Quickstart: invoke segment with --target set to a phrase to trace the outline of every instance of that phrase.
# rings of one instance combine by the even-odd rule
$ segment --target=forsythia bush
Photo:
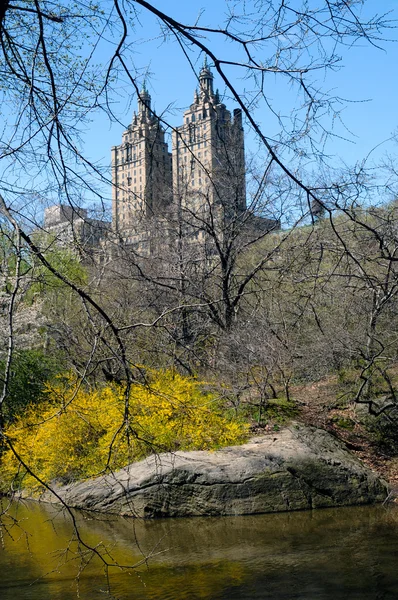
[[[5,431],[15,450],[26,465],[45,482],[57,480],[63,483],[98,474],[108,468],[116,469],[140,459],[153,452],[199,449],[210,449],[243,442],[248,435],[248,425],[240,421],[226,416],[214,395],[201,391],[200,383],[192,378],[184,377],[171,371],[153,373],[149,379],[148,385],[134,384],[130,391],[127,413],[125,406],[125,389],[120,386],[111,385],[95,390],[74,387],[71,377],[65,377],[55,385],[47,385],[47,401],[29,409]],[[36,480],[21,466],[10,449],[3,454],[1,468],[2,488],[7,489],[12,485],[34,490],[40,487]],[[126,427],[126,413],[130,425]]]

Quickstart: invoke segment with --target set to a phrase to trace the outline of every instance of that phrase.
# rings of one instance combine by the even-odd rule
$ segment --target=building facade
[[[101,244],[105,242],[110,231],[110,223],[106,221],[89,217],[86,209],[71,206],[62,204],[58,204],[46,208],[44,212],[44,219],[43,232],[51,237],[52,242],[61,247],[72,248],[78,252],[87,253],[99,248]]]
[[[179,208],[183,211],[185,219],[191,217],[191,228],[195,226],[195,218],[199,223],[210,210],[221,218],[246,209],[245,180],[244,137],[241,111],[237,108],[232,115],[213,88],[213,75],[206,61],[199,75],[199,89],[195,91],[193,102],[183,116],[183,124],[173,130],[171,155],[168,150],[163,127],[151,108],[151,98],[145,87],[139,95],[138,114],[134,114],[132,123],[123,134],[122,143],[112,148],[112,224],[114,230],[124,242],[142,246],[149,245],[151,217],[162,220],[166,231],[166,222],[174,218]]]
[[[141,243],[146,234],[147,222],[151,217],[161,215],[172,200],[172,167],[171,158],[165,138],[165,133],[159,120],[154,114],[151,108],[151,98],[144,86],[139,96],[138,105],[138,114],[134,113],[132,122],[122,136],[122,144],[112,147],[112,223],[114,231],[127,243]]]
[[[184,238],[189,245],[194,240],[205,241],[210,221],[222,234],[226,225],[233,224],[245,235],[256,237],[258,232],[279,229],[279,222],[256,215],[246,206],[244,134],[241,109],[235,109],[231,114],[213,86],[214,77],[205,60],[199,75],[199,87],[195,90],[193,102],[184,113],[182,125],[175,128],[172,135],[172,152],[170,154],[161,121],[151,108],[151,98],[144,85],[138,99],[138,110],[133,115],[132,122],[123,133],[121,145],[112,147],[112,221],[111,232],[108,224],[90,219],[83,209],[75,210],[63,205],[52,206],[45,212],[45,229],[52,232],[65,245],[78,240],[86,245],[114,248],[117,254],[120,244],[133,247],[145,255],[152,254],[155,250],[161,254],[167,244],[172,250],[175,240]]]
[[[242,115],[239,109],[234,110],[233,117],[220,100],[218,92],[213,91],[213,75],[206,62],[199,73],[199,90],[195,91],[193,103],[183,115],[184,123],[173,132],[173,180],[174,202],[180,202],[184,209],[198,215],[211,211],[220,211],[226,215],[246,210],[245,180],[244,135],[242,124]]]

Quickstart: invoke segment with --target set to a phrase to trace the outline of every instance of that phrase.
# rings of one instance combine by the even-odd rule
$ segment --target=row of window
[[[131,177],[131,171],[126,171],[125,173],[123,169],[122,171],[122,175],[121,176],[123,179],[126,174],[127,177]],[[140,167],[138,170],[138,175],[140,175],[142,174],[142,170]],[[134,178],[137,174],[137,170],[135,169],[134,169],[133,174]]]
[[[189,156],[190,161],[196,162],[200,162],[202,158],[202,153],[200,152],[194,152],[196,153],[191,152],[190,154],[185,154],[180,158],[186,163]],[[206,149],[203,153],[203,160],[207,160],[208,156],[208,152]]]
[[[188,124],[191,122],[195,122],[197,117],[199,121],[203,119],[207,118],[208,115],[206,109],[202,109],[204,110],[196,114],[197,113],[192,113],[191,115],[186,117],[186,124]]]
[[[127,190],[125,189],[120,191],[120,196],[122,200],[126,199],[130,197],[131,197],[131,192],[135,192],[134,193],[138,192],[142,192],[142,184],[138,185],[140,186],[134,186],[131,190]]]
[[[204,148],[207,147],[207,142],[206,140],[201,142],[196,140],[189,141],[191,142],[189,143],[192,144],[196,145],[196,149],[201,149],[202,146]],[[188,150],[188,148],[186,144],[184,147],[184,152],[186,153]],[[188,145],[188,140],[186,142]]]

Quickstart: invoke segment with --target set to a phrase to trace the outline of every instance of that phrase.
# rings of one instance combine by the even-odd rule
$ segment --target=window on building
[[[195,125],[191,123],[189,127],[189,142],[191,143],[195,143],[196,139],[196,130]]]

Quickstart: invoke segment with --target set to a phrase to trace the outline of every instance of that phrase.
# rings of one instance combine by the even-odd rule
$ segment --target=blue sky
[[[396,144],[391,139],[398,125],[397,111],[398,81],[397,76],[398,46],[396,41],[382,41],[379,49],[362,40],[354,44],[337,48],[341,60],[334,71],[320,71],[315,73],[316,85],[330,95],[342,99],[334,106],[340,110],[339,116],[320,109],[320,123],[334,134],[323,147],[322,130],[315,131],[314,138],[327,155],[326,166],[337,167],[343,163],[350,165],[362,160],[371,153],[368,166],[378,163],[388,153],[396,153]],[[141,82],[147,72],[146,82],[155,108],[173,127],[181,124],[183,111],[192,101],[197,81],[195,73],[174,38],[163,38],[156,18],[142,10],[131,17],[133,27],[128,39],[130,50],[125,57],[133,72]],[[126,79],[122,78],[112,84],[110,99],[114,110],[119,120],[111,123],[103,112],[95,111],[79,133],[85,157],[96,162],[109,174],[111,146],[120,144],[122,131],[130,123],[137,101],[134,88]],[[253,7],[252,22],[256,23],[256,0],[193,0],[184,3],[180,0],[154,0],[154,6],[185,24],[198,23],[212,28],[224,27],[227,11],[235,6],[239,9],[244,5]],[[300,100],[297,90],[290,86],[279,76],[267,72],[265,79],[266,98],[287,122]],[[251,114],[271,143],[279,137],[279,123],[262,101]],[[363,18],[388,13],[389,19],[398,21],[398,0],[365,0],[362,6]],[[217,57],[242,60],[242,53],[219,36],[215,35],[206,42]],[[244,69],[230,66],[227,70],[231,81],[240,95],[253,93],[253,83],[245,77]],[[104,73],[117,41],[108,31],[107,40],[100,44],[94,58]],[[257,152],[258,144],[246,123],[246,148],[248,156]],[[225,97],[225,102],[231,110],[237,106],[220,79],[216,76],[215,85]],[[4,168],[10,187],[21,184],[18,172],[8,168],[6,162]],[[187,49],[197,74],[204,58],[198,50]],[[26,188],[30,190],[40,190],[40,169],[36,175],[32,172]],[[53,203],[61,201],[54,184],[42,202]],[[9,131],[14,125],[13,115],[1,106],[2,116],[9,119]],[[110,200],[111,188],[109,183],[101,185],[101,191]],[[309,157],[306,166],[309,173],[314,172],[318,166]],[[398,38],[398,30],[392,29],[383,34],[389,39]],[[259,52],[258,58],[264,61],[273,56],[272,49],[263,55]],[[100,6],[113,6],[112,0],[101,0]],[[289,0],[293,5],[300,6],[303,0]],[[90,203],[93,198],[87,197],[87,189],[82,200]],[[284,160],[291,160],[291,153],[285,152]],[[310,5],[314,6],[322,0],[310,0]],[[304,140],[301,147],[309,149]],[[281,146],[277,152],[284,152]]]
[[[344,100],[340,103],[342,122],[338,119],[326,119],[327,126],[333,125],[337,137],[330,139],[326,147],[331,163],[336,164],[341,161],[351,164],[366,157],[373,148],[380,145],[372,154],[372,159],[378,160],[386,153],[394,150],[394,144],[387,142],[397,127],[397,106],[398,86],[397,79],[398,47],[396,42],[381,42],[381,50],[362,40],[351,47],[338,48],[342,59],[339,67],[335,72],[321,73],[317,76],[319,86]],[[134,44],[134,63],[142,72],[149,71],[148,85],[156,110],[160,113],[171,105],[175,110],[166,117],[172,125],[180,124],[183,109],[191,102],[196,82],[192,71],[176,42],[159,40],[159,31],[155,18],[142,12],[131,40]],[[195,0],[185,4],[175,0],[153,2],[155,6],[182,22],[192,22],[201,13],[200,23],[214,27],[222,24],[228,3],[223,0]],[[123,126],[115,124],[110,128],[105,120],[94,123],[86,138],[86,150],[89,155],[106,163],[109,159],[110,146],[120,143]],[[273,75],[269,75],[266,83],[273,106],[280,107],[283,113],[287,114],[297,101],[296,92],[278,83]],[[366,0],[363,10],[364,15],[380,14],[390,12],[389,18],[398,19],[398,0]],[[130,121],[132,109],[136,103],[133,90],[126,84],[116,104],[122,122],[127,125]],[[260,108],[254,117],[271,138],[277,134],[277,126],[268,113]],[[223,44],[217,39],[212,39],[211,46],[221,55],[227,57],[232,55],[233,49],[230,44]],[[231,69],[231,79],[241,91],[247,84],[241,77],[238,69]],[[201,59],[193,52],[191,57],[199,69]],[[392,39],[398,35],[392,30],[386,34]],[[216,79],[214,84],[224,91],[221,81]],[[248,133],[248,146],[255,146]],[[232,109],[235,102],[226,100],[228,106]],[[129,97],[133,106],[129,107]]]

